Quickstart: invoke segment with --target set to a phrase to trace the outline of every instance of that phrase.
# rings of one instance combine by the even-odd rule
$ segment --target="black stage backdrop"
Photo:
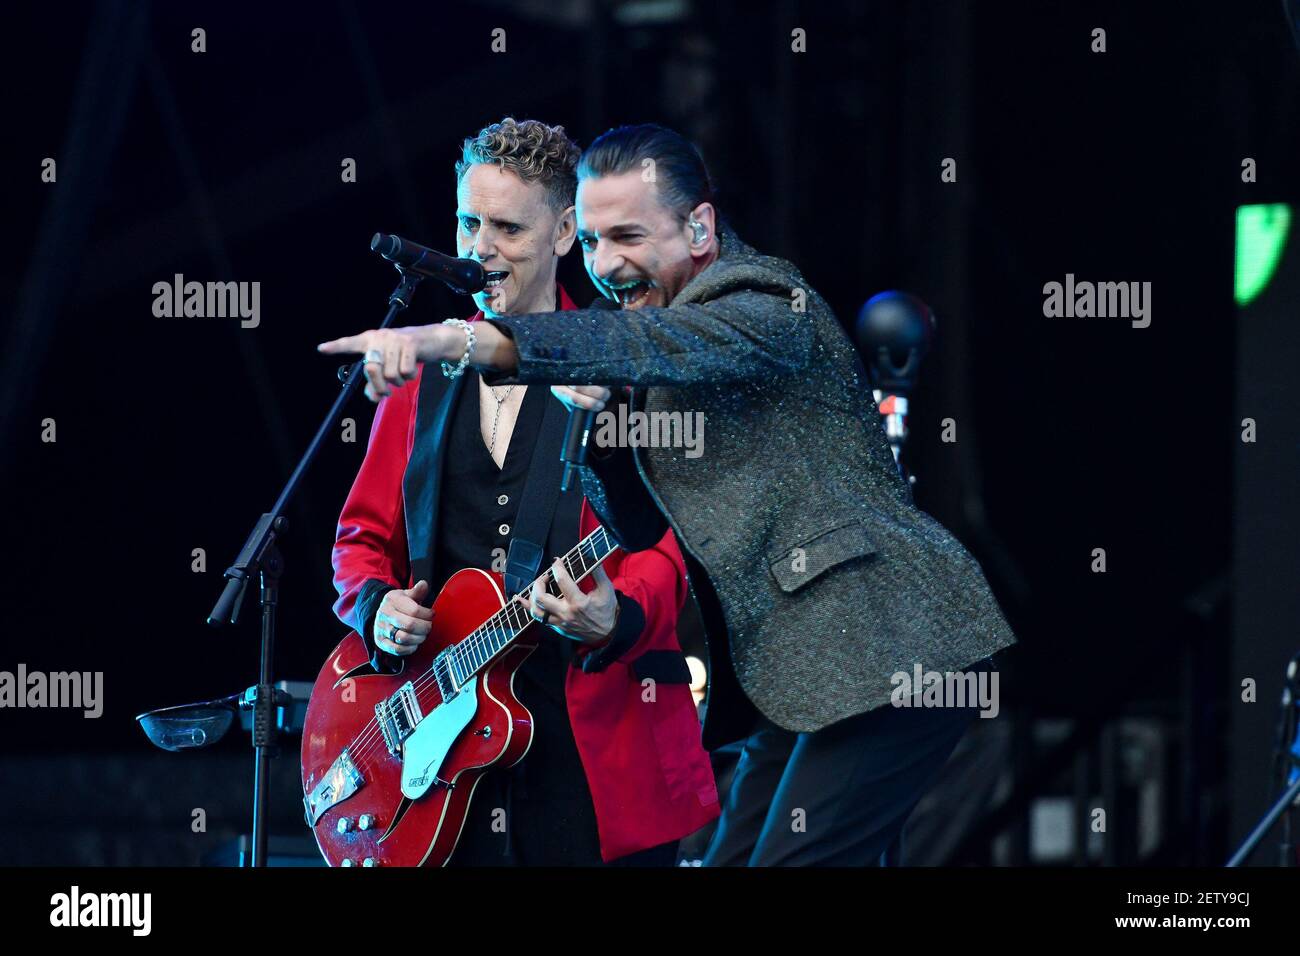
[[[662,121],[697,141],[721,188],[719,204],[748,243],[795,261],[848,325],[867,296],[894,287],[920,294],[938,314],[940,335],[914,398],[910,458],[918,500],[979,556],[1025,647],[1002,705],[1020,721],[1072,720],[1083,753],[1120,716],[1154,714],[1173,728],[1170,810],[1156,847],[1116,849],[1108,862],[1218,862],[1265,803],[1274,696],[1261,697],[1250,730],[1256,756],[1228,790],[1226,732],[1242,677],[1276,680],[1295,635],[1296,609],[1270,588],[1232,634],[1233,460],[1240,443],[1232,264],[1234,210],[1240,203],[1300,200],[1300,58],[1277,3],[1014,3],[516,2],[475,4],[23,4],[7,9],[3,54],[5,253],[0,261],[5,347],[0,354],[6,629],[0,669],[103,672],[103,715],[93,720],[65,710],[0,710],[0,863],[192,863],[247,827],[251,755],[234,738],[212,754],[167,755],[151,749],[131,718],[145,709],[234,692],[256,679],[256,605],[237,629],[214,631],[203,623],[247,530],[272,501],[339,387],[316,342],[378,323],[395,273],[366,249],[377,229],[452,251],[455,161],[461,139],[507,114],[563,124],[583,145],[613,124]],[[331,614],[330,549],[339,508],[364,451],[372,406],[356,401],[356,441],[331,441],[288,517],[276,677],[310,680],[345,629]],[[154,318],[152,285],[178,274],[197,280],[260,282],[260,321]],[[1105,790],[1105,774],[1067,754],[1034,778],[1042,752],[1019,750],[1014,799],[963,844],[962,859],[987,862],[999,833],[1026,833],[1032,800],[1058,774],[1083,773],[1083,791]],[[1078,280],[1151,283],[1151,320],[1045,318],[1043,285]],[[1240,465],[1277,536],[1295,541],[1294,443]],[[273,832],[302,836],[292,740],[277,771]],[[409,318],[423,322],[472,312],[470,303],[426,283]],[[1278,635],[1266,657],[1232,664],[1231,641],[1254,642],[1263,628]],[[581,302],[593,294],[574,253],[561,278]],[[1291,406],[1284,369],[1262,405]],[[1278,570],[1247,538],[1236,550]],[[57,160],[57,182],[41,181],[44,158]],[[192,52],[193,29],[206,30],[206,53]],[[341,181],[343,160],[356,160],[356,183]],[[1106,573],[1093,572],[1094,548],[1106,549]],[[1092,52],[1094,28],[1106,30],[1106,52]],[[1244,158],[1255,160],[1257,182],[1242,182]],[[794,29],[805,31],[806,53],[791,52]],[[505,30],[506,52],[490,51],[495,29]],[[956,422],[957,442],[942,441],[943,420]],[[956,160],[956,182],[941,179],[946,158]],[[1260,449],[1283,437],[1261,426]]]

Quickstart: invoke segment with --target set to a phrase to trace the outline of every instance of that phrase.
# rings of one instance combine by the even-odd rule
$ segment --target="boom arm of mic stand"
[[[300,481],[339,420],[347,403],[358,388],[362,377],[362,361],[353,364],[340,393],[277,499],[271,511],[261,516],[234,562],[225,572],[227,583],[207,620],[214,627],[236,622],[250,581],[261,569],[266,550],[288,526],[283,514]],[[421,275],[395,266],[402,278],[388,299],[390,307],[379,329],[388,328],[398,313],[409,306],[415,290],[423,279]]]

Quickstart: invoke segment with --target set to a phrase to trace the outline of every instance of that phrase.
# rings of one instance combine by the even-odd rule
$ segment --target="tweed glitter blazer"
[[[940,523],[917,508],[895,462],[855,350],[829,307],[790,262],[757,253],[724,226],[719,257],[686,285],[667,307],[617,311],[594,309],[505,317],[493,322],[514,339],[519,355],[518,372],[487,377],[494,382],[630,386],[634,410],[704,415],[701,455],[679,447],[639,447],[628,454],[643,485],[640,501],[591,470],[583,476],[586,496],[625,548],[636,550],[652,545],[670,525],[682,547],[707,574],[720,603],[736,679],[750,701],[775,724],[806,733],[889,703],[898,671],[959,671],[1016,642],[976,560]]]

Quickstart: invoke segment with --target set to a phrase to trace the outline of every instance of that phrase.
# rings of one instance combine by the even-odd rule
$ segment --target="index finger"
[[[347,336],[318,344],[316,348],[320,352],[328,354],[349,353],[362,353],[366,351],[365,342],[365,333],[357,335]]]
[[[387,603],[393,610],[411,617],[431,621],[434,615],[432,609],[422,605],[407,595],[395,592],[388,592],[394,596]]]
[[[579,588],[570,575],[560,559],[556,558],[552,568],[552,574],[565,599],[572,601],[583,597]]]
[[[604,408],[605,401],[585,394],[567,386],[551,386],[551,390],[554,396],[568,407],[599,411]]]

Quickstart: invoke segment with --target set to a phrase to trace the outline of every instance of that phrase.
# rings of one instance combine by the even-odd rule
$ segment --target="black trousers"
[[[887,705],[836,723],[815,733],[796,733],[782,729],[759,714],[752,733],[746,738],[717,829],[703,862],[707,866],[875,866],[900,833],[909,814],[937,777],[943,765],[978,714],[978,708],[904,708]]]

